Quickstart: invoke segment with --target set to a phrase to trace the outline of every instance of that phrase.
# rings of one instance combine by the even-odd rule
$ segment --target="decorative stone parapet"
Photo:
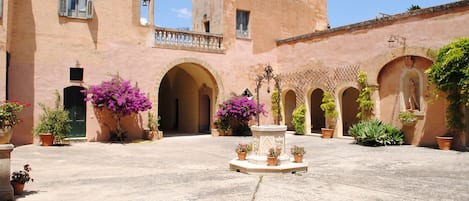
[[[262,165],[266,164],[267,159],[267,155],[271,147],[275,149],[279,148],[282,152],[278,158],[279,160],[279,164],[286,164],[290,162],[289,157],[285,151],[285,134],[288,127],[284,125],[278,126],[280,125],[267,125],[265,126],[252,126],[251,128],[253,139],[253,147],[252,154],[248,158],[249,163],[256,164],[262,164]]]
[[[154,46],[159,48],[178,49],[199,51],[208,52],[219,53],[223,53],[224,50],[223,45],[223,36],[216,34],[205,33],[181,30],[156,27],[154,36],[155,38]]]

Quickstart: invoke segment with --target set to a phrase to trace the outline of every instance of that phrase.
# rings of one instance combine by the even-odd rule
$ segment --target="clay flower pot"
[[[245,152],[237,152],[238,158],[238,160],[246,160],[247,153]]]
[[[452,143],[453,137],[442,137],[438,136],[440,137],[436,137],[437,142],[440,150],[449,150],[451,149],[451,145]]]
[[[17,195],[21,195],[23,193],[24,189],[24,185],[25,185],[24,183],[16,182],[11,182],[12,188],[13,186],[14,194]]]
[[[41,142],[41,146],[49,146],[53,145],[54,137],[51,133],[43,133],[39,134]]]
[[[267,157],[267,165],[270,166],[277,166],[277,161],[278,163],[277,159],[278,161],[277,157]]]
[[[294,161],[297,163],[302,163],[303,159],[303,154],[295,154],[294,157]]]
[[[325,128],[321,128],[322,136],[322,138],[332,138],[334,131],[334,129]]]

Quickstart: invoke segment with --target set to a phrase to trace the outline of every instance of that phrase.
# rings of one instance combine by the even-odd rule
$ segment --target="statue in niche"
[[[408,90],[408,108],[406,108],[412,111],[415,110],[419,110],[420,108],[419,103],[417,97],[417,92],[416,88],[417,88],[415,81],[413,79],[409,79]]]

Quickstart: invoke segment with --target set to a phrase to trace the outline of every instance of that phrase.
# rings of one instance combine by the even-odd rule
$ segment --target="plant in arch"
[[[363,121],[365,120],[369,120],[373,117],[374,104],[371,97],[372,93],[372,89],[368,86],[368,77],[365,71],[360,71],[357,76],[357,80],[359,87],[359,96],[357,100],[357,103],[359,103],[359,111],[356,117]]]
[[[448,100],[449,104],[446,111],[446,125],[450,133],[456,137],[460,137],[455,134],[462,132],[465,128],[463,108],[469,106],[469,38],[460,38],[441,48],[438,51],[435,63],[425,72],[428,77],[430,83],[434,84],[437,89],[446,93],[447,93],[446,99]]]

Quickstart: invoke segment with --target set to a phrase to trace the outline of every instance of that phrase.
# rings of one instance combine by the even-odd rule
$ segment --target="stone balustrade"
[[[155,38],[154,47],[161,48],[198,51],[216,53],[224,53],[223,42],[223,36],[218,34],[205,33],[189,31],[156,27],[154,35]]]

